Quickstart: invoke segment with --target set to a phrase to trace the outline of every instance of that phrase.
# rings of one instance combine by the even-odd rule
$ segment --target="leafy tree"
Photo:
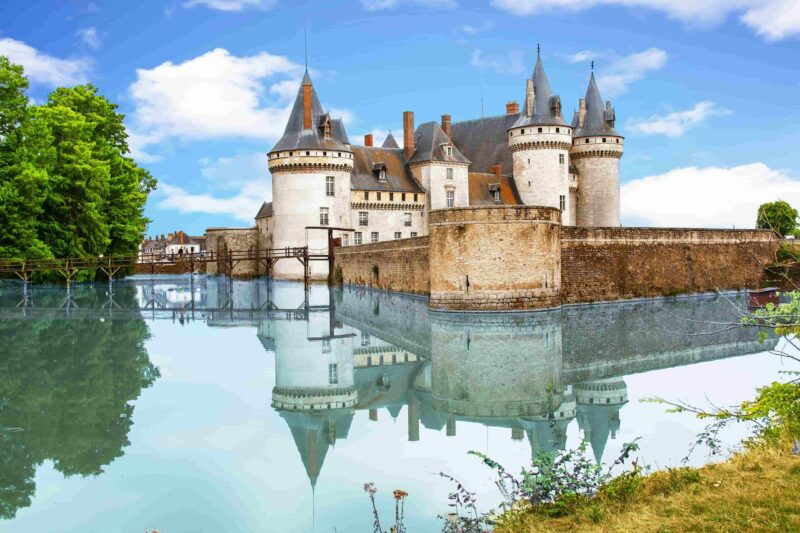
[[[790,206],[787,202],[778,199],[778,201],[762,204],[759,208],[757,218],[756,227],[760,229],[771,229],[781,236],[785,236],[797,228],[798,211]]]

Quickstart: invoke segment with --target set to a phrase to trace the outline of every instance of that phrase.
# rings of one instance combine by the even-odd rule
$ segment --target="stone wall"
[[[226,250],[237,251],[256,250],[267,246],[266,239],[255,227],[250,228],[210,228],[206,230],[207,251],[223,255]],[[237,277],[249,277],[264,274],[264,267],[256,260],[243,260],[234,266],[232,276]],[[212,275],[226,274],[226,267],[222,263],[207,263],[206,270],[207,274]]]
[[[632,228],[576,228],[564,227],[562,231],[561,250],[561,294],[563,303],[573,303],[673,295],[727,289],[751,288],[760,286],[763,276],[763,266],[774,257],[779,242],[770,231],[746,230]]]
[[[432,309],[465,310],[512,310],[554,307],[560,304],[559,298],[561,261],[560,246],[560,211],[556,208],[516,206],[512,207],[478,207],[439,210],[430,212],[430,304]]]
[[[356,246],[340,247],[335,249],[335,266],[341,267],[344,284],[369,286],[385,290],[418,294],[429,294],[429,276],[428,237],[416,237]]]
[[[176,263],[160,263],[156,262],[152,263],[137,263],[134,268],[134,273],[142,275],[149,274],[187,274],[192,271],[190,259],[186,259]],[[194,273],[206,274],[206,263],[196,263],[194,266]]]

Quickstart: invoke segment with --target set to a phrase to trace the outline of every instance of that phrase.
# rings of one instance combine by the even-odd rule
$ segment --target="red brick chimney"
[[[517,102],[515,101],[509,101],[506,105],[506,111],[507,115],[519,113],[519,107]]]
[[[441,127],[445,134],[449,137],[451,136],[451,116],[448,114],[442,114],[441,117]]]
[[[403,114],[403,125],[404,147],[404,156],[406,160],[409,160],[413,154],[415,150],[414,127],[414,113],[411,111],[405,111]]]
[[[310,129],[312,126],[312,103],[311,105],[312,97],[312,86],[309,84],[303,84],[303,129]]]
[[[368,147],[372,147],[373,145],[373,134],[365,134],[364,139],[364,146]]]

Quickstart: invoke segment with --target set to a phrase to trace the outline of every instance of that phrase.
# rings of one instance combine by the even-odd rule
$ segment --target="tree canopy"
[[[756,227],[760,229],[771,229],[781,236],[785,236],[797,228],[798,211],[785,201],[780,200],[763,204],[759,207],[757,218]]]
[[[118,106],[99,94],[96,87],[89,85],[55,89],[43,105],[31,105],[27,96],[28,82],[21,67],[0,56],[0,259],[24,259],[136,254],[149,221],[143,214],[148,195],[156,186],[156,180],[129,157],[128,136]]]

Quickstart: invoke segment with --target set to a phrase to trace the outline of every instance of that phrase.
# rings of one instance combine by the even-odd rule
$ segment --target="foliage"
[[[40,106],[30,105],[26,93],[28,83],[22,68],[0,56],[0,259],[28,259],[50,257],[74,257],[98,255],[134,255],[149,223],[144,216],[145,201],[157,183],[147,171],[139,167],[128,155],[127,133],[117,106],[106,99],[91,85],[57,89],[50,94],[46,104]]]
[[[343,273],[342,269],[340,265],[336,265],[334,270],[334,274],[333,279],[334,284],[339,285],[343,284]]]
[[[790,206],[786,201],[779,200],[777,201],[763,204],[759,207],[757,217],[756,227],[760,229],[771,229],[781,236],[785,236],[797,228],[798,211]]]
[[[52,461],[53,467],[64,475],[94,476],[103,472],[104,468],[124,453],[133,419],[133,401],[158,378],[158,370],[150,361],[144,345],[149,333],[144,320],[64,320],[56,318],[35,320],[0,320],[0,337],[5,347],[0,363],[0,445],[0,518],[12,518],[19,509],[29,506],[36,489],[35,480],[37,467],[46,461]],[[87,287],[74,292],[74,298],[81,307],[101,307],[101,294]],[[58,307],[64,294],[44,291],[36,296],[37,305]],[[115,301],[133,307],[136,296],[134,287],[120,287],[115,292]]]
[[[404,490],[397,489],[393,491],[393,495],[395,502],[395,525],[392,526],[389,533],[406,533],[406,529],[404,523],[404,504],[405,498],[409,495]],[[375,497],[377,490],[373,482],[364,483],[364,490],[369,496],[372,505],[373,519],[373,533],[387,533],[382,528],[378,511],[376,506]]]
[[[469,491],[457,480],[451,476],[440,472],[439,475],[456,485],[456,489],[448,495],[448,506],[452,508],[452,512],[445,516],[438,516],[444,521],[442,529],[442,533],[485,533],[489,532],[490,520],[488,516],[478,512],[476,505],[475,493]]]

